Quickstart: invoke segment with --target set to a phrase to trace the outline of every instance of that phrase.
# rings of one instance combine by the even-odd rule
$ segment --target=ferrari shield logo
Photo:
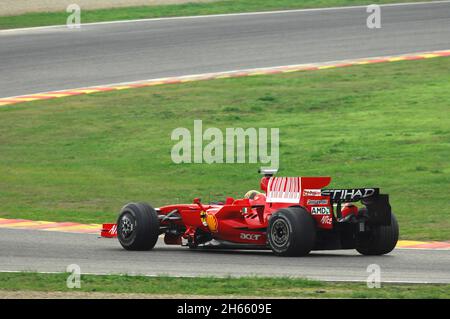
[[[205,211],[201,211],[200,213],[200,217],[203,225],[206,227],[208,226],[207,221],[207,213]]]

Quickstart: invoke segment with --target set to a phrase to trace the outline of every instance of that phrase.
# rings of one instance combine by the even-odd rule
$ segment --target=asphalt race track
[[[208,17],[152,20],[137,22],[83,25],[80,29],[69,29],[64,26],[58,27],[11,31],[0,31],[0,97],[8,97],[26,94],[172,76],[241,69],[369,57],[445,49],[450,49],[450,2],[440,3],[383,6],[381,13],[381,29],[370,29],[365,25],[368,14],[365,7],[262,14],[233,15]]]
[[[409,282],[450,283],[450,250],[425,250],[399,249],[388,255],[375,257],[361,256],[355,251],[329,251],[313,252],[310,256],[299,258],[276,257],[269,251],[215,250],[201,250],[195,251],[185,247],[158,245],[154,250],[145,252],[131,252],[123,249],[116,239],[104,239],[91,234],[76,234],[30,230],[0,229],[0,271],[21,271],[64,272],[69,264],[79,264],[83,273],[108,274],[112,273],[119,274],[169,275],[182,276],[244,276],[248,275],[269,276],[292,276],[335,281],[364,281],[368,278],[367,265],[378,264],[381,268],[381,279],[385,282]]]

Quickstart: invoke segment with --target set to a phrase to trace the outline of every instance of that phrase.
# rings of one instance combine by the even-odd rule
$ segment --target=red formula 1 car
[[[181,245],[196,249],[199,245],[208,246],[213,242],[222,246],[229,244],[233,247],[266,249],[270,249],[278,256],[305,256],[312,250],[356,249],[362,255],[380,255],[388,253],[393,250],[397,243],[399,231],[397,221],[391,210],[388,195],[380,194],[378,188],[336,189],[324,189],[331,181],[331,177],[275,177],[276,170],[262,170],[264,175],[260,183],[262,192],[250,191],[241,199],[227,198],[224,203],[203,204],[197,197],[192,204],[178,204],[155,208],[143,203],[130,203],[123,207],[118,218],[117,224],[103,224],[102,237],[118,237],[120,243],[126,250],[149,250],[154,247],[160,235],[164,235],[164,243],[170,245]],[[360,209],[353,203],[360,202]]]

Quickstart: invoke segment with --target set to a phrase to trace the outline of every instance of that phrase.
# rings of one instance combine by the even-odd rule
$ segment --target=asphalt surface
[[[450,283],[450,250],[428,250],[396,249],[390,255],[371,257],[359,255],[356,251],[327,251],[313,252],[310,256],[299,258],[284,258],[275,256],[269,251],[215,250],[191,250],[185,247],[158,245],[154,250],[145,252],[131,252],[123,249],[116,239],[99,238],[95,235],[26,230],[0,229],[0,271],[19,271],[64,272],[69,264],[78,264],[81,268],[82,273],[107,274],[173,275],[178,276],[245,276],[249,275],[306,277],[313,279],[337,281],[365,281],[368,276],[367,267],[371,264],[378,264],[381,268],[381,280],[385,282],[411,282]]]
[[[296,11],[280,13],[217,16],[209,17],[154,20],[137,22],[84,25],[79,29],[69,29],[62,27],[15,31],[0,31],[0,98],[48,91],[183,75],[250,68],[265,67],[409,53],[423,51],[450,49],[450,2],[441,3],[383,6],[381,13],[382,29],[370,29],[365,25],[368,14],[365,7],[311,11]]]

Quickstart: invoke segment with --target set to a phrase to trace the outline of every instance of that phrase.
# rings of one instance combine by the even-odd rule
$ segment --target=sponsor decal
[[[303,192],[303,196],[322,196],[322,191],[319,189],[304,189]]]
[[[321,220],[321,224],[331,225],[332,223],[332,218],[329,216],[323,216]]]
[[[113,235],[117,235],[117,225],[113,225],[109,231],[109,234]]]
[[[218,222],[216,217],[214,216],[216,215],[208,214],[206,218],[206,222],[210,231],[213,232],[217,232],[218,230]]]
[[[380,189],[374,188],[360,188],[356,189],[334,189],[322,190],[322,196],[330,196],[333,201],[341,201],[345,202],[356,201],[377,195]]]
[[[259,240],[262,235],[260,234],[241,233],[240,234],[240,238],[246,240],[250,240],[255,241]]]
[[[268,183],[267,200],[268,203],[276,202],[281,203],[299,203],[300,199],[301,191],[301,177],[271,177]]]
[[[329,215],[330,213],[330,208],[328,207],[312,207],[311,210],[311,214],[314,215]]]
[[[307,205],[328,205],[329,203],[329,201],[327,199],[315,200],[308,199],[307,201]]]

